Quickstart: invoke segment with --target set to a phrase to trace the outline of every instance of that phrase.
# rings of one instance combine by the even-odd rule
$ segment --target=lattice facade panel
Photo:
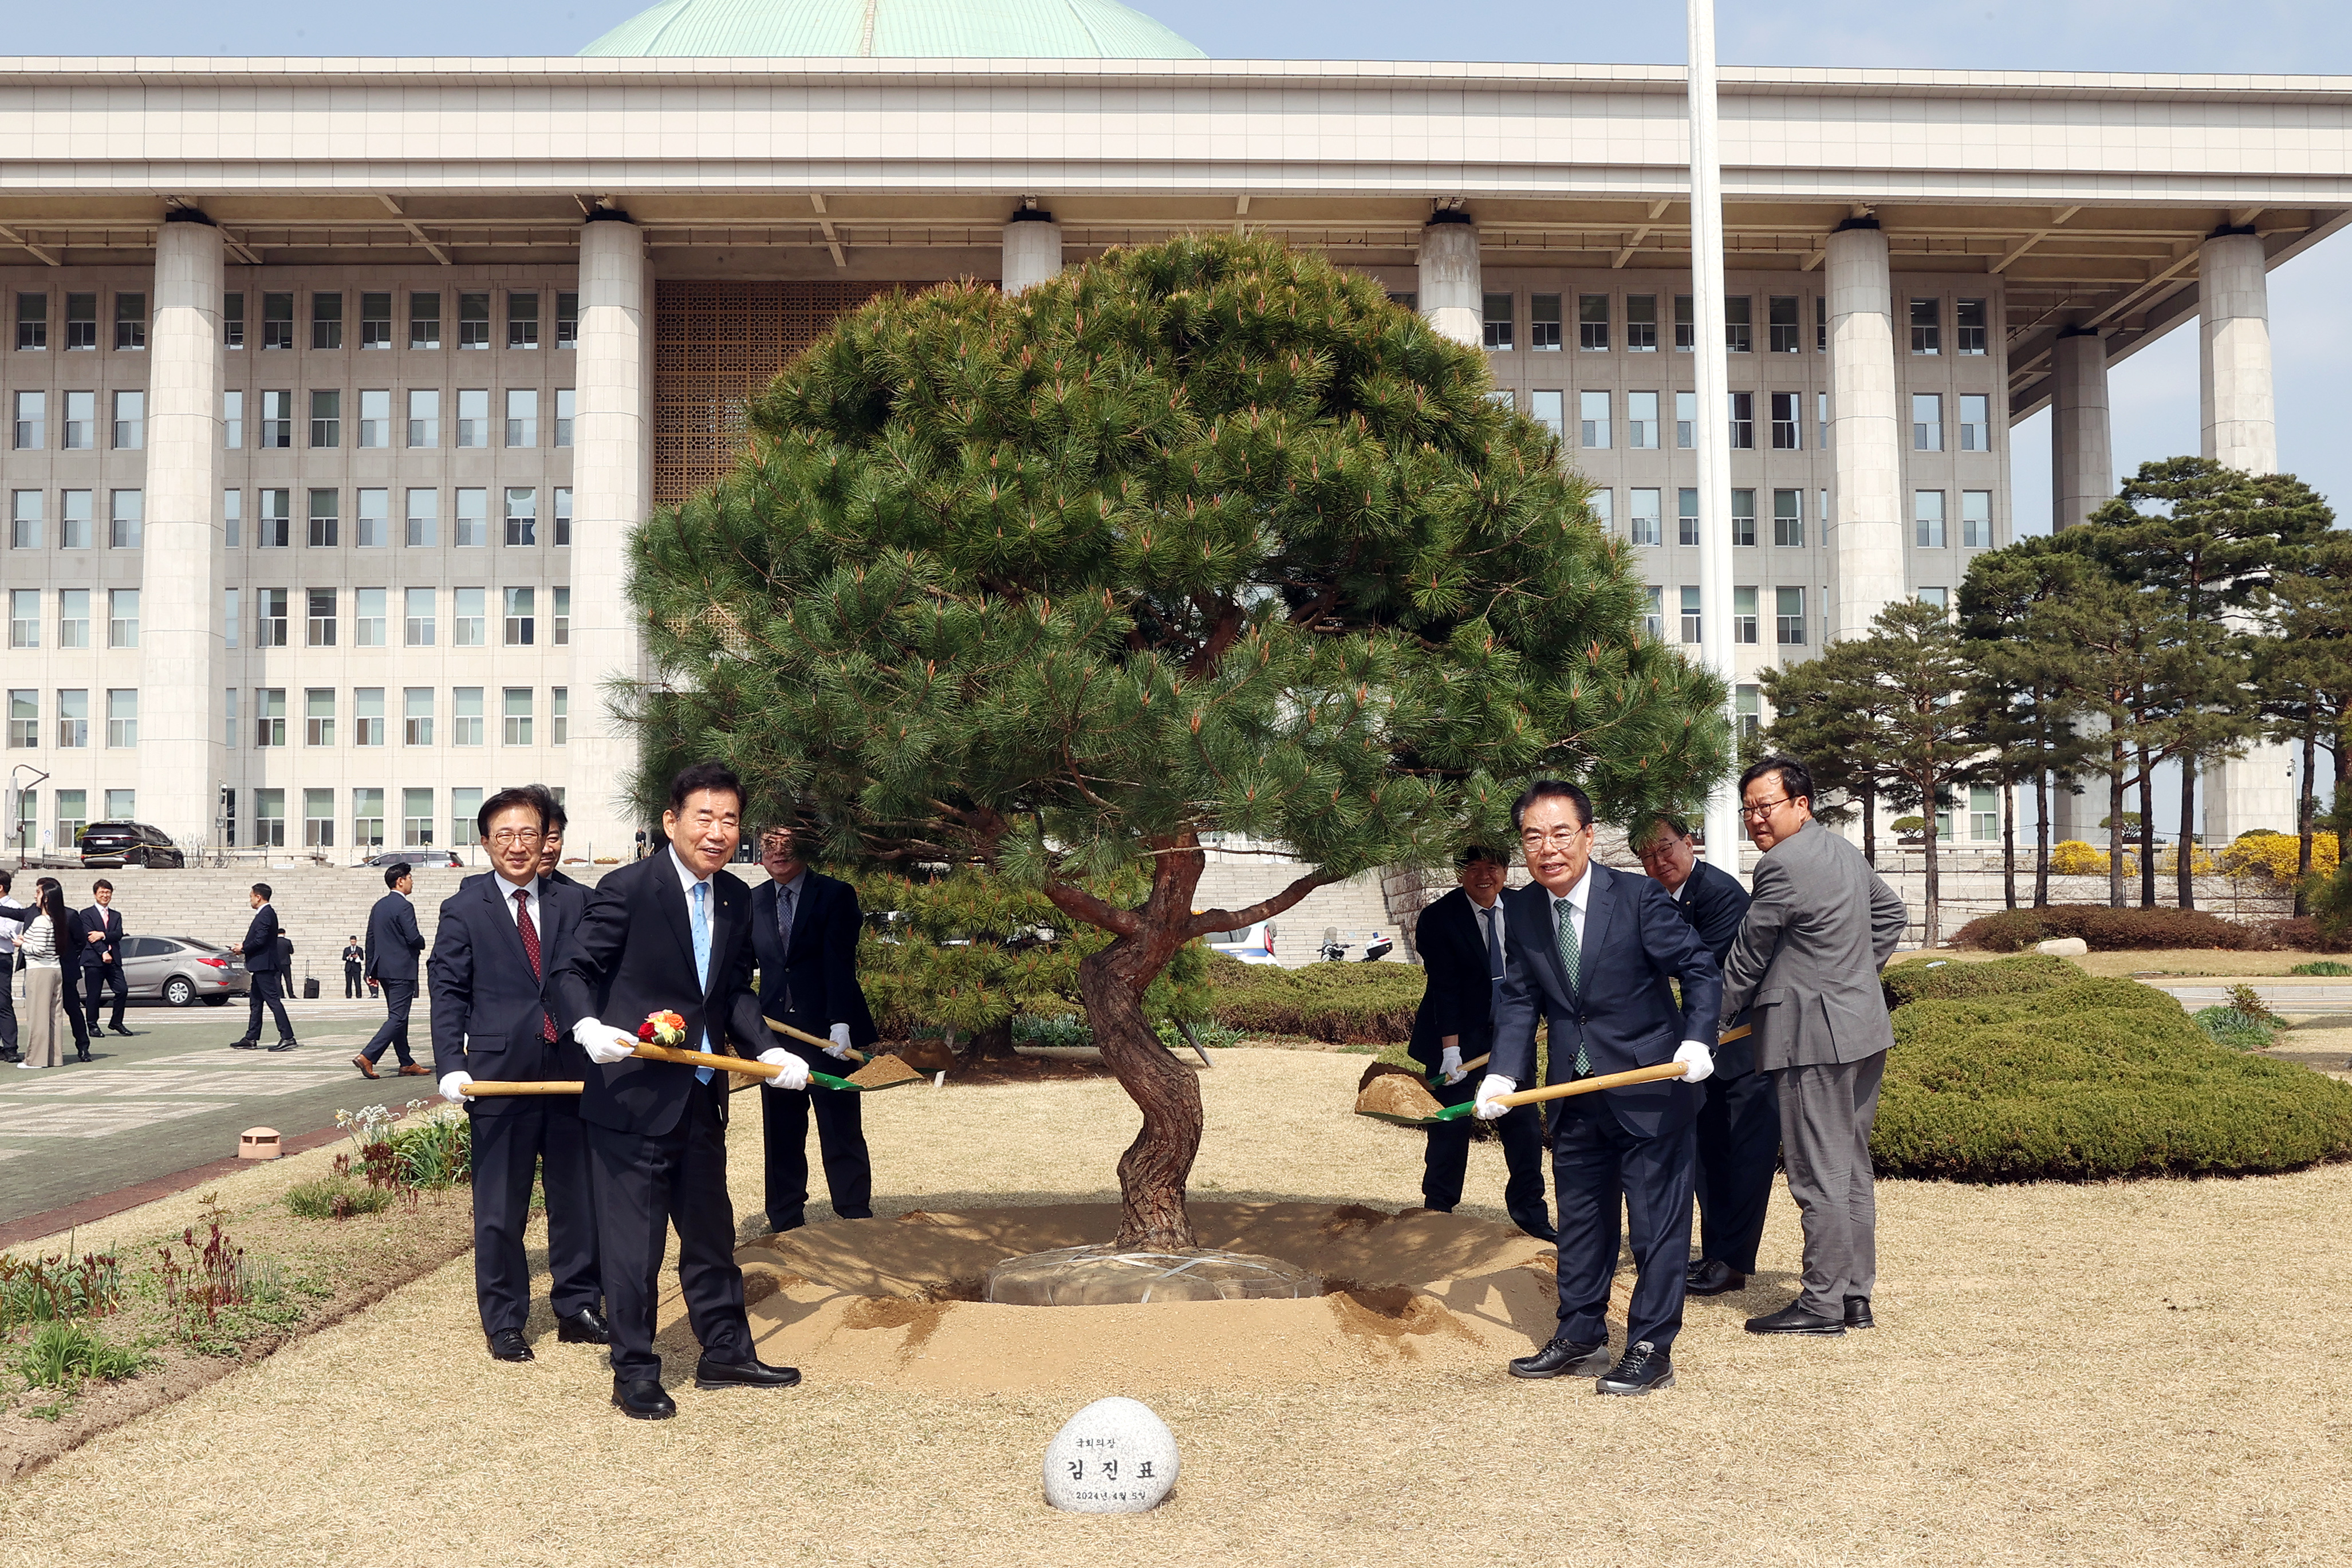
[[[793,358],[818,340],[838,318],[891,286],[873,283],[707,279],[656,280],[654,353],[654,501],[667,506],[715,484],[730,468],[743,442],[746,406]]]

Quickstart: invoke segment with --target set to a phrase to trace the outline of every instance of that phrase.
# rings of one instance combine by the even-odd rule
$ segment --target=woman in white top
[[[26,994],[23,1035],[25,1059],[17,1066],[28,1069],[63,1065],[64,1053],[59,1037],[64,975],[58,950],[58,932],[66,930],[69,918],[61,888],[43,888],[37,915],[13,941],[26,959]]]

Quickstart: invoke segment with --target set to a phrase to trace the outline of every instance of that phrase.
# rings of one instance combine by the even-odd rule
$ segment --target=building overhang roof
[[[1261,228],[1366,266],[1405,265],[1433,203],[1463,204],[1479,221],[1486,267],[1688,268],[1682,67],[1344,61],[564,58],[0,58],[0,264],[144,264],[168,206],[196,205],[224,226],[237,260],[304,266],[568,258],[583,212],[605,200],[645,223],[662,274],[757,268],[915,279],[987,269],[999,223],[1023,196],[1052,206],[1073,254],[1202,226]],[[2068,327],[2100,329],[2118,359],[2195,313],[2198,245],[2225,226],[2257,231],[2275,265],[2352,218],[2352,78],[1750,68],[1725,69],[1720,84],[1727,261],[1736,271],[1812,271],[1837,224],[1866,212],[1883,226],[1896,271],[1999,275],[2008,303],[2012,417],[2045,401],[2049,344]]]

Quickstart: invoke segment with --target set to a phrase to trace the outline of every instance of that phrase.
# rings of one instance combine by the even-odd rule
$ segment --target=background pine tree
[[[1538,773],[1579,778],[1610,816],[1693,806],[1729,759],[1722,683],[1637,634],[1643,592],[1592,518],[1550,432],[1496,404],[1483,353],[1442,339],[1367,279],[1260,237],[1194,237],[1102,256],[1014,299],[973,284],[881,300],[845,320],[752,405],[747,456],[721,486],[650,521],[635,539],[633,583],[658,675],[628,702],[644,728],[647,784],[684,757],[723,757],[751,782],[753,820],[794,819],[819,834],[836,860],[992,867],[1117,939],[1081,964],[1080,989],[1105,1058],[1143,1110],[1143,1128],[1121,1161],[1122,1245],[1191,1246],[1182,1194],[1202,1128],[1197,1085],[1145,1024],[1142,993],[1188,940],[1276,915],[1318,887],[1387,863],[1437,861],[1460,841],[1507,837],[1508,802]],[[1245,910],[1193,910],[1208,835],[1240,835],[1314,868],[1282,891]],[[1149,894],[1115,904],[1084,882],[1148,867]]]

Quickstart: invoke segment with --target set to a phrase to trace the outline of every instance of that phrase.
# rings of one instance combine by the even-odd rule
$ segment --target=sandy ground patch
[[[1496,1359],[1296,1386],[1181,1387],[1150,1396],[1184,1448],[1184,1479],[1160,1510],[1132,1520],[1056,1516],[1038,1500],[1044,1445],[1079,1403],[1124,1389],[1003,1394],[893,1387],[812,1352],[804,1387],[780,1394],[680,1390],[677,1421],[638,1425],[614,1413],[600,1354],[541,1335],[535,1364],[497,1367],[483,1357],[464,1258],[343,1323],[0,1490],[0,1564],[764,1563],[867,1564],[1527,1562],[1940,1564],[2334,1564],[2352,1523],[2341,1215],[2352,1198],[2352,1167],[2273,1178],[2072,1187],[1882,1186],[1880,1330],[1825,1342],[1755,1340],[1739,1320],[1786,1300],[1798,1246],[1793,1211],[1776,1201],[1755,1289],[1690,1307],[1674,1392],[1640,1400],[1601,1401],[1586,1383],[1513,1384]],[[1107,1179],[1135,1118],[1113,1084],[892,1093],[867,1107],[884,1213],[1110,1200]],[[1347,1113],[1360,1062],[1307,1053],[1225,1052],[1202,1079],[1210,1115],[1199,1197],[1406,1207],[1417,1200],[1418,1138]],[[1477,1218],[1499,1221],[1499,1152],[1473,1149]],[[757,1186],[755,1118],[736,1121],[738,1203]]]

